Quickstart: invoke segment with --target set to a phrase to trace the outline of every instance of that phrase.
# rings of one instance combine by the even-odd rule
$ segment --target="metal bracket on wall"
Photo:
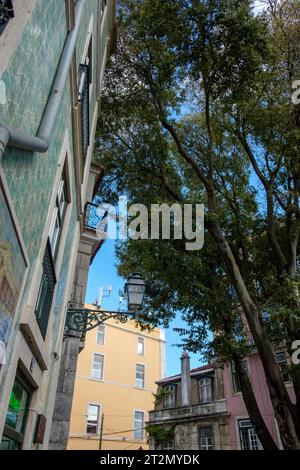
[[[83,334],[81,335],[82,341],[84,341],[86,332],[98,327],[106,321],[110,319],[114,319],[122,323],[126,323],[130,315],[132,316],[132,313],[126,312],[107,311],[103,311],[98,309],[94,309],[78,308],[69,307],[67,313],[66,322],[65,327],[66,325],[67,334],[68,336],[68,332],[72,331]]]

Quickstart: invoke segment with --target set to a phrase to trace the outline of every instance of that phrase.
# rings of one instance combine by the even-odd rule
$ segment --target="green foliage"
[[[163,399],[166,396],[170,395],[171,392],[166,390],[162,387],[163,388],[160,388],[156,394],[153,394],[154,400],[155,398],[155,403],[160,403]]]
[[[107,73],[101,107],[102,111],[97,132],[98,144],[94,159],[106,168],[106,175],[98,197],[113,203],[120,194],[127,194],[130,203],[142,203],[149,207],[152,203],[203,203],[208,207],[207,191],[194,166],[209,179],[215,193],[215,209],[205,212],[209,219],[219,224],[231,249],[248,292],[261,314],[261,318],[271,339],[277,341],[280,335],[288,340],[298,332],[299,310],[298,285],[295,281],[295,257],[298,252],[299,220],[299,131],[295,110],[290,100],[290,77],[298,67],[293,47],[293,65],[289,61],[288,50],[294,43],[295,23],[295,3],[280,12],[272,11],[260,17],[252,14],[253,1],[221,0],[206,2],[126,0],[119,3],[120,37],[118,54],[112,58]],[[248,335],[238,309],[240,302],[233,285],[232,275],[206,225],[204,248],[199,252],[186,252],[183,240],[137,240],[118,243],[119,273],[124,276],[138,267],[148,282],[146,303],[139,320],[166,327],[179,310],[187,326],[179,331],[185,348],[201,353],[208,359],[217,354],[229,358],[238,351],[241,357],[249,352]],[[194,167],[183,155],[167,127],[166,122],[172,127],[181,145],[193,161]],[[222,332],[212,340],[208,331]]]
[[[146,433],[148,434],[149,438],[154,438],[156,442],[160,443],[172,440],[174,438],[175,426],[173,425],[168,426],[156,425],[152,425],[148,424],[145,428],[146,428]]]

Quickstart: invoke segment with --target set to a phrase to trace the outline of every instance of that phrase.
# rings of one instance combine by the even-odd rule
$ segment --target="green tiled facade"
[[[76,192],[73,146],[72,108],[70,79],[67,79],[64,94],[48,150],[45,154],[29,152],[13,148],[7,147],[0,164],[3,170],[29,260],[26,284],[18,310],[15,314],[13,328],[10,334],[10,344],[14,345],[14,340],[20,328],[20,320],[34,283],[37,263],[41,261],[45,247],[45,224],[53,210],[50,206],[50,202],[53,197],[54,184],[58,174],[63,169],[58,166],[66,131],[69,137],[69,160],[73,167],[70,184],[71,195],[71,214],[67,229],[66,240],[53,305],[54,318],[52,327],[49,351],[54,350],[57,339],[62,338],[61,322],[66,310],[66,289],[74,254],[74,242],[76,229],[79,225]],[[0,104],[0,122],[12,128],[19,129],[28,134],[36,135],[45,109],[67,35],[67,17],[65,0],[37,0],[33,11],[21,34],[17,47],[10,58],[8,65],[0,77],[5,86],[7,99],[5,104]],[[93,86],[90,98],[90,128],[93,121],[97,104],[96,68],[97,60],[96,53],[102,50],[97,47],[97,26],[100,0],[86,0],[76,43],[76,54],[77,68],[81,62],[87,42],[89,26],[93,18],[92,44]],[[0,408],[1,399],[4,395],[9,369],[5,368],[0,379]],[[55,361],[52,354],[48,366],[47,381],[51,383],[51,375],[55,366]],[[13,348],[8,348],[6,361],[9,363],[13,354]],[[49,398],[46,394],[44,403],[46,408]]]

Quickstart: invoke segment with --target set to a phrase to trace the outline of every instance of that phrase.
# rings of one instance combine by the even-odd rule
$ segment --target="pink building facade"
[[[154,410],[149,412],[149,424],[160,427],[171,433],[166,442],[158,442],[155,437],[150,439],[150,448],[158,450],[162,449],[187,450],[256,450],[263,449],[250,419],[244,402],[238,377],[233,366],[230,362],[223,364],[219,362],[190,370],[190,356],[184,351],[181,358],[181,373],[175,376],[165,378],[157,382],[158,388]],[[265,378],[261,361],[258,353],[254,352],[243,361],[243,365],[247,370],[260,411],[269,430],[277,446],[282,449],[282,445]],[[289,394],[294,403],[295,397],[292,383],[288,368],[288,359],[285,351],[279,349],[276,353],[276,358]]]
[[[261,447],[249,418],[236,375],[234,369],[230,363],[224,365],[223,373],[224,389],[224,396],[227,402],[227,407],[229,414],[229,437],[231,449],[238,450],[248,449],[253,450],[260,449]],[[247,358],[245,362],[247,369],[257,401],[260,410],[266,424],[274,440],[277,444],[279,448],[282,448],[280,437],[271,402],[267,385],[265,378],[261,361],[257,353],[254,353]],[[295,401],[295,396],[291,379],[286,369],[287,365],[287,358],[285,352],[281,351],[276,353],[277,360],[288,392],[293,402]]]

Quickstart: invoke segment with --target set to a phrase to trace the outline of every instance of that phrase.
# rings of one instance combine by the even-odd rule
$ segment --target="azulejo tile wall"
[[[35,9],[21,36],[19,44],[7,68],[0,78],[5,83],[7,99],[6,104],[0,105],[0,121],[29,133],[36,134],[42,116],[46,105],[67,33],[65,0],[38,0]],[[40,248],[52,193],[65,133],[68,129],[70,140],[70,161],[73,162],[70,84],[67,80],[66,89],[48,152],[44,154],[32,153],[16,149],[8,148],[2,160],[2,164],[30,262],[29,272],[22,302],[16,317],[20,315],[33,279],[35,264]],[[75,182],[71,181],[72,192],[71,196],[72,212],[70,219],[60,275],[58,280],[57,293],[54,304],[55,321],[53,327],[56,336],[60,326],[64,295],[71,262],[71,255],[77,218]],[[96,40],[96,28],[97,0],[86,0],[76,48],[77,63],[79,64],[85,47],[88,27],[92,16],[94,16],[94,40]],[[94,86],[90,109],[93,117],[96,101],[96,86]],[[18,320],[12,334],[15,335],[18,329]],[[96,80],[96,73],[94,67],[94,84]]]

